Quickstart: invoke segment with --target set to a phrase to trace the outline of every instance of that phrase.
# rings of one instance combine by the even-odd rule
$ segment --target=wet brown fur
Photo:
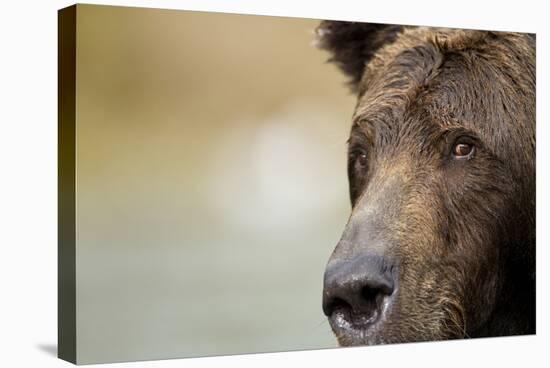
[[[330,261],[349,259],[374,244],[385,244],[383,251],[399,261],[399,294],[388,318],[374,334],[359,341],[343,334],[337,335],[340,345],[372,344],[535,333],[535,37],[527,34],[420,27],[405,27],[347,22],[323,21],[318,29],[319,45],[332,53],[332,59],[350,78],[350,85],[358,97],[350,134],[348,167],[352,212],[341,242],[336,247]],[[453,160],[450,154],[453,144],[459,138],[466,137],[476,146],[475,156],[469,160]],[[367,154],[369,166],[358,171],[355,162],[358,152]],[[366,233],[362,241],[348,241],[348,233]]]

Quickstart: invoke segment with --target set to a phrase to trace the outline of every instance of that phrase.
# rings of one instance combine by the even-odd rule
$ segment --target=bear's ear
[[[398,34],[404,29],[400,26],[368,23],[337,21],[329,21],[325,20],[320,23],[316,30],[317,42],[317,46],[332,53],[332,57],[328,60],[337,64],[342,71],[351,78],[350,83],[352,90],[355,92],[362,77],[366,65],[380,47],[395,40]]]

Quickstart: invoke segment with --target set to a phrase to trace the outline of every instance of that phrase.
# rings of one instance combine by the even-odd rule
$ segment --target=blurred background
[[[337,346],[320,307],[324,266],[343,229],[349,213],[346,171],[346,143],[354,101],[335,65],[325,63],[329,55],[311,45],[317,20],[101,6],[78,5],[77,18],[77,341],[78,361],[86,363],[323,348]]]

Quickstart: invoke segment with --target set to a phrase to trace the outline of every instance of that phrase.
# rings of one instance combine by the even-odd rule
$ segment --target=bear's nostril
[[[331,314],[338,310],[343,311],[351,312],[352,308],[352,307],[349,303],[344,300],[340,298],[334,298],[328,308],[330,311],[329,313]]]
[[[387,261],[378,257],[369,256],[356,259],[330,267],[325,274],[325,285],[323,306],[326,315],[335,318],[341,318],[357,325],[365,325],[373,323],[385,312],[384,307],[385,301],[392,296],[394,289],[394,274],[389,271],[393,268],[387,267]]]
[[[352,287],[348,288],[340,289],[341,293],[328,301],[325,310],[328,316],[338,319],[344,320],[357,326],[364,326],[375,322],[382,313],[384,299],[388,296],[382,289],[370,286],[356,287]]]
[[[356,305],[356,309],[364,314],[369,317],[373,316],[380,308],[382,302],[383,294],[380,289],[375,288],[368,286],[364,286],[361,291],[361,296],[362,300]]]
[[[377,314],[382,309],[382,305],[384,298],[391,294],[387,288],[369,285],[367,285],[362,288],[360,292],[359,299],[355,301],[354,310],[357,313],[362,313],[368,316],[373,316]]]
[[[361,297],[367,301],[375,301],[376,298],[380,292],[380,290],[373,288],[369,286],[364,286],[361,292]]]

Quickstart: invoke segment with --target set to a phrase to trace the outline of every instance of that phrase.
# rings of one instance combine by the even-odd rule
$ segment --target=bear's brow
[[[373,136],[375,131],[383,132],[384,131],[393,131],[392,127],[391,118],[392,120],[391,114],[388,114],[387,111],[376,111],[369,109],[364,109],[352,118],[352,131],[362,131],[365,136],[369,137]]]
[[[352,129],[361,128],[366,128],[370,129],[375,127],[377,119],[373,119],[369,116],[363,112],[362,113],[355,115],[352,119]]]

